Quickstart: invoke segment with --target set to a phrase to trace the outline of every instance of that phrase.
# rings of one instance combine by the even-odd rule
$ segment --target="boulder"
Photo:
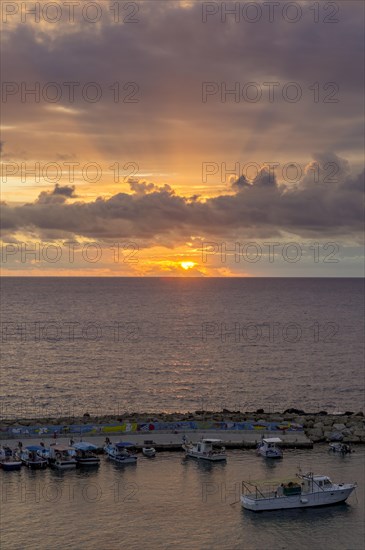
[[[323,430],[324,425],[323,422],[315,422],[313,426],[314,429],[318,429]]]
[[[289,414],[303,415],[307,414],[302,410],[293,408],[289,408],[284,411],[284,414],[290,413]]]
[[[346,425],[342,423],[335,423],[333,424],[333,428],[336,432],[337,431],[341,432],[346,429]]]
[[[328,437],[329,440],[332,441],[342,441],[344,436],[343,435],[341,432],[332,432]]]
[[[322,441],[324,437],[323,432],[321,429],[317,429],[315,428],[307,431],[306,434],[313,442],[317,442]]]

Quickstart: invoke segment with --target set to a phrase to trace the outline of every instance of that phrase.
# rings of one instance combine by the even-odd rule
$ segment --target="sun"
[[[184,261],[179,263],[184,270],[188,270],[193,268],[196,264],[195,262],[189,261]]]

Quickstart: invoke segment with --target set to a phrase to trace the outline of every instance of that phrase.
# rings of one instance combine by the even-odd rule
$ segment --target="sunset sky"
[[[303,1],[285,12],[283,1],[275,9],[258,2],[259,11],[245,9],[246,2],[226,2],[237,14],[225,14],[222,2],[152,1],[119,3],[119,14],[108,0],[82,11],[87,2],[78,1],[73,20],[63,1],[38,16],[24,11],[20,2],[2,2],[2,84],[1,107],[2,191],[2,275],[201,276],[362,276],[364,259],[362,250],[364,165],[363,158],[363,2],[351,1],[333,3],[339,10],[325,10],[321,1],[317,12],[310,8],[315,3]]]

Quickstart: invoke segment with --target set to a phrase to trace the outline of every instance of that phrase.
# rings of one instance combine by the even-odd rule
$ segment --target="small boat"
[[[119,465],[130,464],[136,464],[138,456],[127,450],[135,446],[131,443],[127,442],[121,442],[114,444],[110,442],[104,446],[104,451],[107,455],[107,458]]]
[[[153,446],[154,442],[151,440],[145,440],[144,443],[142,450],[143,455],[149,458],[155,457],[156,455],[156,451],[154,447]]]
[[[76,460],[73,455],[75,451],[70,447],[60,445],[56,445],[49,448],[49,456],[48,461],[51,467],[62,470],[75,468],[77,464]]]
[[[182,448],[186,451],[186,456],[188,457],[205,460],[213,462],[221,461],[225,461],[227,458],[226,454],[225,449],[221,444],[221,439],[202,439],[201,441],[195,444],[191,443],[184,443]]]
[[[73,449],[75,449],[75,453],[73,455],[76,460],[78,467],[98,467],[100,464],[100,459],[95,453],[98,447],[93,444],[85,442],[78,442],[73,445]]]
[[[282,450],[276,445],[282,442],[281,438],[275,437],[271,438],[263,438],[257,449],[257,454],[258,454],[266,458],[282,458],[283,454]]]
[[[330,443],[329,445],[329,449],[328,449],[330,452],[339,453],[343,455],[352,453],[353,451],[350,445],[345,443]]]
[[[23,464],[29,468],[34,469],[42,469],[47,467],[48,463],[48,459],[42,456],[42,451],[45,449],[41,446],[35,445],[31,445],[27,447],[21,452],[20,457]]]
[[[22,462],[16,450],[12,450],[9,446],[3,446],[0,450],[0,465],[4,471],[20,470],[21,466],[22,466]]]
[[[270,489],[261,489],[253,483],[249,482],[242,482],[242,486],[241,503],[244,508],[256,512],[263,511],[298,508],[314,507],[334,504],[346,501],[356,487],[356,483],[341,484],[336,484],[331,481],[329,477],[322,475],[315,475],[311,472],[304,475],[297,473],[297,478]]]

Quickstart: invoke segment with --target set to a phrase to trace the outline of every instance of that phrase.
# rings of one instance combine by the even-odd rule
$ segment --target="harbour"
[[[227,449],[227,461],[216,463],[186,459],[183,453],[158,452],[152,460],[138,453],[138,465],[117,466],[102,456],[100,468],[60,471],[53,469],[34,471],[25,468],[16,472],[0,472],[3,505],[6,511],[3,520],[3,536],[7,542],[7,548],[23,548],[37,549],[41,538],[43,547],[54,547],[55,540],[60,546],[69,541],[69,523],[76,514],[78,521],[78,536],[81,546],[94,549],[107,546],[118,547],[122,535],[124,545],[133,550],[137,550],[149,541],[151,547],[186,549],[190,547],[199,549],[218,548],[225,550],[254,550],[268,547],[268,541],[274,538],[282,549],[306,550],[309,543],[312,548],[329,547],[338,550],[342,548],[362,550],[364,501],[364,471],[365,445],[358,445],[353,455],[339,456],[327,452],[327,444],[317,444],[312,450],[288,449],[280,461],[263,459],[250,449]],[[243,479],[269,483],[295,474],[299,465],[303,471],[315,471],[330,476],[335,482],[356,481],[359,487],[346,503],[315,509],[299,509],[254,513],[241,507],[240,500]],[[32,528],[37,517],[37,529]],[[57,522],[50,520],[56,516]]]

